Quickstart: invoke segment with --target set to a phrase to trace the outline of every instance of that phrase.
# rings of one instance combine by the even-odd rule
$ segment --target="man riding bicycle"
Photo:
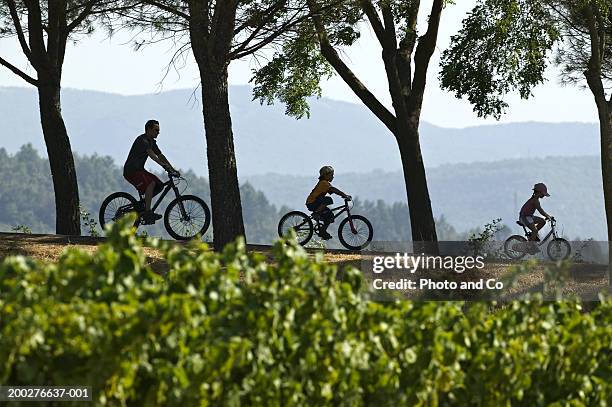
[[[160,126],[158,120],[148,120],[145,125],[145,133],[138,136],[133,143],[124,166],[123,173],[124,178],[137,189],[139,193],[145,197],[145,204],[143,216],[144,224],[153,224],[157,220],[161,219],[162,215],[151,212],[151,205],[152,197],[163,190],[163,184],[161,180],[153,174],[144,169],[147,158],[150,158],[161,166],[169,173],[178,176],[179,174],[162,153],[157,145],[156,140],[160,132]]]

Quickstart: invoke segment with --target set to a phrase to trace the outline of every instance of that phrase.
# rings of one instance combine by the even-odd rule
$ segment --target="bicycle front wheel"
[[[343,220],[340,224],[338,234],[341,243],[347,248],[353,250],[359,250],[364,248],[371,242],[373,235],[373,228],[369,220],[363,216],[359,215],[351,215]]]
[[[571,251],[570,245],[568,241],[562,238],[556,238],[548,243],[547,249],[547,253],[550,259],[554,261],[558,261],[567,259],[570,255]]]
[[[117,192],[108,196],[103,202],[99,211],[99,224],[103,230],[106,224],[115,222],[122,217],[131,212],[136,212],[135,205],[138,201],[132,195],[126,192]]]
[[[296,233],[297,241],[300,245],[305,245],[312,238],[314,230],[314,226],[309,216],[302,212],[298,211],[293,211],[284,215],[279,222],[278,227],[278,233],[281,238],[287,238],[291,229]]]
[[[166,209],[164,216],[164,225],[170,236],[177,240],[188,240],[192,239],[198,235],[204,235],[210,224],[211,217],[209,208],[201,198],[191,195],[184,195],[172,201]]]

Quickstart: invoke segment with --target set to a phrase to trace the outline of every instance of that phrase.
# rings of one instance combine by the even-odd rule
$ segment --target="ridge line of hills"
[[[299,120],[285,116],[283,105],[263,106],[252,100],[251,86],[230,86],[230,102],[239,175],[249,177],[273,171],[306,176],[325,164],[330,164],[340,171],[366,173],[374,170],[393,171],[402,169],[396,144],[387,130],[364,106],[325,98],[311,100],[311,118]],[[201,104],[193,99],[192,90],[174,90],[153,94],[131,96],[83,90],[62,89],[62,110],[74,152],[90,155],[95,153],[111,156],[119,164],[124,160],[134,138],[141,133],[144,122],[152,117],[160,120],[162,131],[157,141],[167,157],[179,166],[192,169],[199,175],[207,175],[205,142]],[[427,168],[435,168],[445,164],[500,161],[505,159],[583,156],[599,154],[598,126],[593,123],[541,123],[537,122],[490,124],[460,128],[444,128],[424,122],[420,126],[423,155]],[[46,152],[41,131],[36,92],[31,88],[0,87],[0,120],[3,124],[0,145],[12,154],[28,141],[39,151]]]

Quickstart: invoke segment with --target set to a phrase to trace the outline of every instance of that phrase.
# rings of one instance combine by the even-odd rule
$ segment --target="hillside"
[[[504,160],[500,162],[445,165],[428,169],[427,175],[434,215],[438,217],[442,216],[460,232],[486,223],[495,218],[502,218],[503,222],[518,231],[514,223],[521,205],[529,198],[533,184],[542,181],[547,184],[552,197],[542,200],[544,209],[557,217],[566,234],[571,237],[589,237],[605,240],[606,233],[600,162],[598,157],[549,157],[545,159],[524,159]],[[364,199],[391,202],[406,202],[406,192],[401,172],[374,171],[369,173],[346,173],[339,171],[334,180],[334,185],[346,192]],[[246,178],[250,184],[264,193],[272,203],[298,208],[303,208],[305,197],[316,181],[315,173],[309,176],[291,176],[271,173]]]
[[[253,102],[249,86],[231,86],[230,101],[239,175],[243,177],[274,172],[302,175],[310,175],[323,164],[333,164],[339,171],[366,173],[374,170],[397,171],[401,168],[396,144],[390,134],[364,106],[324,98],[311,101],[312,118],[299,120],[284,116],[284,106],[260,106],[258,102]],[[118,163],[123,163],[134,138],[143,131],[142,127],[147,119],[156,118],[161,121],[160,146],[172,162],[183,168],[192,168],[197,175],[207,175],[204,131],[199,96],[191,90],[178,90],[146,95],[126,96],[90,91],[63,89],[62,94],[62,109],[74,151],[81,154],[109,155]],[[526,123],[480,126],[461,129],[448,129],[421,123],[421,140],[426,166],[435,167],[442,165],[521,158],[542,158],[546,156],[575,156],[599,154],[597,125],[581,123]],[[4,88],[0,89],[0,120],[2,127],[0,146],[14,154],[24,143],[31,143],[38,151],[45,152],[40,124],[36,94],[32,88]]]
[[[499,218],[514,231],[519,231],[514,222],[520,205],[529,197],[531,185],[538,181],[546,181],[552,196],[542,201],[544,208],[559,219],[561,231],[570,238],[592,238],[605,240],[605,220],[599,161],[596,157],[550,157],[544,160],[531,159],[507,160],[494,163],[480,163],[447,165],[428,169],[428,179],[434,214],[438,220],[438,231],[442,240],[464,239],[467,231]],[[12,226],[27,225],[36,233],[52,233],[54,222],[54,203],[48,163],[31,146],[24,146],[16,155],[10,155],[0,147],[0,171],[5,177],[0,186],[0,230],[10,231]],[[407,240],[410,236],[405,190],[401,172],[384,172],[379,170],[368,173],[338,173],[333,184],[356,197],[354,212],[366,215],[374,223],[376,240]],[[290,176],[271,173],[263,176],[245,177],[241,189],[244,218],[249,242],[267,244],[276,238],[276,225],[281,216],[290,209],[304,210],[304,200],[316,180],[315,176]],[[99,206],[106,195],[117,190],[133,191],[122,177],[121,170],[110,157],[76,155],[76,164],[82,205],[96,221]],[[188,191],[210,202],[208,180],[191,172],[185,172]],[[156,226],[146,228],[148,234],[163,235],[163,228]]]

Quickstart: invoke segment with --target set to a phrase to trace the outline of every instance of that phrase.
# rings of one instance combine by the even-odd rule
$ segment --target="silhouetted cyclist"
[[[324,166],[319,171],[320,176],[318,182],[307,198],[306,203],[307,208],[312,211],[315,219],[320,219],[323,221],[323,225],[318,233],[321,238],[325,240],[331,239],[332,237],[327,231],[329,224],[334,222],[334,216],[331,210],[327,207],[333,203],[332,197],[326,196],[328,194],[337,194],[347,199],[351,199],[351,197],[330,184],[334,177],[334,169],[330,166]]]
[[[123,174],[125,179],[132,184],[145,199],[145,205],[143,217],[144,224],[152,224],[163,216],[162,215],[151,212],[151,205],[152,197],[163,190],[163,183],[158,177],[144,169],[147,158],[150,158],[161,166],[168,172],[178,176],[179,174],[161,152],[157,145],[156,140],[160,132],[160,126],[158,120],[148,120],[145,125],[145,133],[138,136],[134,142],[131,148],[124,166]]]

